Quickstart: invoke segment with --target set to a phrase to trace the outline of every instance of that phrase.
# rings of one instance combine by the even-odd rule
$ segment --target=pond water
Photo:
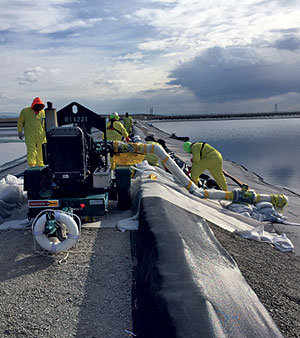
[[[153,122],[154,126],[170,134],[174,133],[178,136],[189,136],[191,142],[204,141],[212,145],[222,153],[224,159],[228,159],[246,167],[249,170],[263,177],[266,182],[277,185],[286,187],[296,192],[300,193],[300,175],[299,171],[300,165],[300,118],[292,118],[282,119],[259,119],[237,120],[225,120],[193,121],[187,120],[183,121]]]

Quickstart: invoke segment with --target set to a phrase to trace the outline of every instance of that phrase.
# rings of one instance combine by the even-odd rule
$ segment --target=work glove
[[[18,137],[20,140],[24,140],[24,136],[23,132],[18,132]]]

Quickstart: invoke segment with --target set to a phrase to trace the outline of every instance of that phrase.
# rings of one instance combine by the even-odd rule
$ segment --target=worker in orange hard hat
[[[43,110],[45,106],[41,99],[37,96],[33,101],[31,107],[27,107],[22,109],[19,116],[17,125],[18,129],[18,136],[22,141],[25,137],[25,141],[27,149],[27,160],[29,167],[38,166],[44,166],[42,151],[42,144],[46,143],[45,120],[45,111]],[[24,134],[22,133],[24,128]]]

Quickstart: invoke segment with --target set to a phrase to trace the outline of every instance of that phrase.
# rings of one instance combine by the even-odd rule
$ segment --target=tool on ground
[[[229,178],[236,183],[241,187],[245,186],[244,185],[244,183],[239,179],[235,177],[229,173],[224,169],[223,168],[223,172],[225,176]]]

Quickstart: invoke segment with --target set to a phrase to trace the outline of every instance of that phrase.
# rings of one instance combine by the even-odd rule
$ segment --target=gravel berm
[[[0,231],[0,240],[0,337],[6,337],[65,338],[69,337],[96,338],[109,337],[114,338],[129,337],[125,330],[132,330],[131,296],[132,268],[129,233],[123,233],[113,228],[82,229],[79,243],[64,261],[65,253],[49,256],[34,254],[31,230]]]
[[[283,253],[268,244],[245,239],[231,233],[217,226],[209,224],[219,242],[229,253],[236,262],[242,274],[279,327],[285,337],[300,337],[300,259],[293,253]]]

